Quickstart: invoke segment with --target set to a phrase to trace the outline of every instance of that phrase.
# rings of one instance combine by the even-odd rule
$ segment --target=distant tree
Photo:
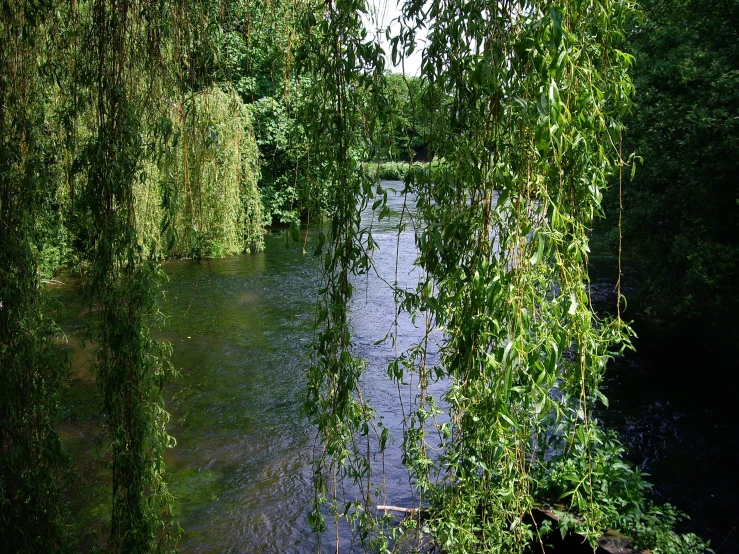
[[[308,1],[259,0],[252,2],[230,0],[223,3],[227,8],[218,16],[221,32],[210,37],[220,55],[214,65],[217,82],[231,84],[250,108],[260,157],[261,175],[259,189],[264,207],[264,219],[267,224],[296,223],[304,212],[312,208],[318,208],[322,202],[320,187],[316,188],[312,173],[311,159],[300,117],[305,90],[311,86],[310,78],[297,78],[298,50],[306,37],[301,23],[314,8]]]
[[[386,74],[383,79],[383,93],[381,97],[384,101],[383,128],[382,135],[378,141],[381,157],[406,161],[412,159],[416,161],[427,161],[429,136],[428,117],[423,108],[423,96],[426,86],[422,78],[397,74]]]

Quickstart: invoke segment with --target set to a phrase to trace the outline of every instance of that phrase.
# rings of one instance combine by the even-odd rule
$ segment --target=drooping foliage
[[[599,321],[590,305],[587,286],[588,226],[600,209],[601,191],[608,177],[621,163],[618,149],[620,118],[628,108],[631,85],[627,72],[632,59],[618,51],[624,24],[634,7],[628,2],[493,2],[477,5],[461,22],[454,2],[429,7],[432,24],[422,73],[429,79],[425,108],[431,112],[431,151],[445,162],[434,173],[420,174],[412,184],[424,226],[418,235],[419,263],[426,274],[417,292],[406,297],[406,306],[426,314],[445,331],[439,367],[427,368],[422,359],[411,360],[422,384],[443,376],[450,381],[443,399],[450,421],[440,428],[442,453],[435,461],[425,432],[427,426],[434,430],[434,404],[424,397],[410,419],[410,427],[419,433],[405,444],[419,487],[426,490],[440,506],[436,532],[458,552],[481,548],[512,552],[535,539],[533,529],[519,523],[533,508],[534,498],[567,498],[567,505],[584,518],[580,529],[593,540],[620,515],[601,506],[601,480],[594,463],[603,438],[592,412],[608,358],[629,340],[621,320]],[[407,16],[420,19],[421,11],[409,7]]]
[[[147,257],[159,259],[169,256],[220,256],[262,248],[263,208],[258,190],[259,164],[250,112],[212,61],[221,54],[207,51],[224,47],[214,36],[206,42],[203,26],[217,28],[221,15],[216,6],[197,2],[183,7],[158,20],[159,29],[147,40],[164,39],[160,45],[150,44],[158,65],[155,73],[145,64],[132,64],[133,81],[138,81],[141,100],[136,107],[142,123],[139,134],[141,162],[135,188],[138,233]],[[47,121],[47,131],[56,150],[53,182],[57,185],[48,201],[51,207],[37,244],[41,272],[48,277],[61,265],[85,266],[85,253],[95,239],[89,218],[92,213],[84,191],[88,181],[85,146],[94,134],[97,125],[94,101],[89,90],[92,66],[87,58],[89,42],[81,23],[87,23],[87,7],[60,11],[64,15],[55,29],[55,40],[49,47],[55,51],[55,69],[48,91],[52,112]],[[230,202],[237,197],[241,205]],[[223,186],[230,190],[222,195]],[[200,208],[207,212],[202,218]]]
[[[93,353],[92,368],[102,393],[102,411],[111,471],[111,515],[102,541],[110,552],[168,551],[175,547],[178,534],[164,477],[163,450],[173,442],[166,432],[163,387],[171,372],[165,348],[151,337],[160,316],[157,301],[161,270],[148,259],[171,254],[167,248],[188,241],[177,253],[206,255],[219,255],[261,246],[262,235],[256,147],[247,109],[236,95],[222,92],[228,88],[197,89],[214,78],[196,50],[194,36],[214,7],[206,2],[186,2],[174,7],[163,1],[97,1],[73,3],[41,2],[3,2],[0,23],[4,44],[0,58],[0,126],[2,130],[0,177],[0,242],[5,262],[0,273],[0,339],[2,374],[0,535],[4,546],[14,551],[62,551],[74,543],[72,524],[63,502],[64,472],[70,467],[56,431],[58,390],[69,365],[56,341],[59,334],[46,307],[40,278],[62,263],[73,262],[81,273],[90,308],[87,342]]]
[[[620,50],[635,5],[628,1],[565,2],[405,2],[401,32],[391,41],[394,53],[413,50],[415,34],[424,26],[428,31],[421,72],[426,84],[419,109],[428,125],[428,155],[435,163],[410,170],[403,193],[416,207],[417,266],[422,276],[415,291],[394,287],[399,309],[426,325],[425,339],[389,363],[388,376],[408,391],[399,396],[403,415],[402,455],[416,493],[416,526],[423,508],[430,510],[425,525],[444,552],[521,552],[544,539],[549,528],[532,525],[534,504],[559,502],[565,511],[559,525],[563,532],[573,527],[593,543],[607,527],[620,527],[637,539],[639,522],[648,508],[640,475],[621,461],[622,448],[601,429],[593,413],[596,402],[608,403],[600,388],[607,361],[630,344],[630,330],[619,317],[602,320],[592,310],[588,286],[588,232],[594,217],[601,214],[601,193],[611,175],[622,175],[621,120],[630,108],[632,87],[628,72],[634,58]],[[315,47],[306,53],[326,92],[313,123],[312,148],[326,160],[332,195],[331,224],[323,250],[325,285],[307,403],[324,449],[317,459],[314,522],[321,529],[327,501],[330,515],[348,518],[364,545],[387,549],[373,508],[384,500],[382,471],[373,462],[384,452],[389,437],[362,393],[364,364],[353,353],[349,309],[353,276],[371,269],[372,227],[363,227],[358,212],[372,199],[382,219],[387,192],[357,176],[361,160],[372,152],[380,103],[357,112],[358,100],[377,96],[373,70],[382,65],[356,18],[361,2],[328,2],[311,32]],[[434,398],[429,387],[443,382],[444,395]],[[438,361],[432,363],[433,342],[438,341]]]
[[[603,321],[593,313],[587,289],[588,229],[600,209],[601,191],[610,175],[622,175],[621,119],[630,107],[629,55],[618,50],[634,5],[628,0],[406,2],[394,53],[410,52],[421,26],[429,31],[420,81],[386,76],[382,49],[365,31],[363,0],[329,0],[319,3],[104,0],[1,3],[0,30],[7,46],[0,55],[0,251],[8,264],[0,269],[0,353],[3,405],[0,409],[1,537],[17,551],[63,550],[70,542],[61,496],[66,459],[54,429],[56,392],[66,367],[52,343],[56,330],[43,311],[38,264],[54,265],[73,252],[83,277],[92,315],[87,337],[100,390],[111,464],[112,502],[106,549],[115,552],[167,551],[175,548],[178,532],[164,478],[163,449],[170,445],[162,387],[171,373],[164,348],[152,338],[161,270],[150,259],[170,254],[208,256],[261,247],[261,219],[296,222],[305,208],[323,208],[327,221],[317,237],[324,278],[306,408],[319,433],[312,522],[321,529],[328,501],[338,548],[341,516],[349,519],[366,549],[390,547],[374,508],[384,493],[378,463],[391,438],[362,393],[364,363],[353,350],[350,307],[355,276],[372,270],[372,228],[363,226],[361,211],[371,205],[384,219],[388,193],[375,180],[377,158],[434,159],[430,165],[407,164],[405,202],[415,204],[418,286],[408,291],[390,283],[399,308],[425,327],[425,339],[390,362],[388,376],[403,393],[403,461],[408,469],[417,507],[428,510],[427,527],[445,552],[521,552],[547,533],[527,520],[535,503],[560,502],[562,531],[573,526],[593,542],[607,526],[619,527],[650,547],[657,515],[648,508],[640,475],[623,463],[621,446],[601,430],[593,414],[607,359],[629,344],[629,331],[619,317]],[[259,189],[250,116],[264,166]],[[446,391],[438,398],[429,391],[435,381]]]
[[[50,100],[44,89],[50,84],[49,75],[41,70],[50,59],[44,54],[49,26],[43,3],[2,2],[0,24],[0,146],[0,321],[0,542],[3,549],[14,552],[68,551],[71,544],[67,515],[61,496],[64,484],[64,473],[69,464],[56,430],[56,394],[69,365],[53,345],[60,331],[47,316],[38,267],[37,245],[47,227],[43,224],[53,218],[53,205],[49,200],[55,184],[54,146],[48,131]]]
[[[90,6],[88,31],[83,40],[96,55],[88,57],[90,80],[82,83],[90,90],[96,110],[95,125],[83,149],[86,180],[83,192],[89,212],[88,227],[93,238],[88,244],[89,269],[84,280],[90,300],[96,304],[98,315],[88,335],[95,345],[93,370],[103,394],[103,409],[109,434],[108,448],[112,457],[112,508],[108,549],[114,552],[146,552],[169,549],[176,543],[177,533],[171,522],[171,503],[163,477],[163,451],[170,443],[161,393],[169,369],[161,348],[151,336],[152,319],[157,313],[157,282],[160,269],[144,259],[136,229],[135,186],[145,153],[141,137],[144,133],[142,115],[146,113],[147,99],[157,96],[156,81],[140,83],[141,72],[155,74],[159,60],[153,54],[163,43],[159,3],[97,0]]]
[[[193,94],[171,116],[175,143],[165,148],[158,158],[150,162],[145,176],[136,185],[136,206],[138,231],[148,257],[159,258],[166,256],[195,257],[219,257],[263,249],[263,217],[257,182],[259,175],[258,154],[249,111],[234,92],[216,86]],[[167,221],[171,227],[168,233],[161,233],[161,221]]]
[[[360,240],[361,213],[376,188],[375,180],[363,167],[373,135],[375,119],[358,99],[370,96],[379,89],[383,70],[383,60],[379,46],[367,38],[360,16],[364,0],[351,0],[339,3],[327,2],[317,15],[311,15],[307,22],[307,39],[301,54],[302,67],[321,87],[313,87],[304,108],[312,155],[318,164],[318,178],[326,183],[330,222],[326,232],[320,231],[318,253],[322,258],[324,281],[318,316],[321,327],[315,340],[315,359],[308,373],[307,414],[317,424],[323,453],[316,458],[315,477],[316,502],[310,519],[318,529],[324,527],[320,506],[327,496],[331,496],[337,546],[339,541],[339,486],[346,478],[359,486],[357,510],[341,513],[359,522],[360,528],[370,530],[371,524],[369,508],[372,503],[369,459],[357,455],[359,434],[369,439],[369,423],[373,418],[373,412],[360,395],[360,380],[365,364],[352,353],[351,328],[348,313],[353,287],[350,277],[368,270],[370,262]]]

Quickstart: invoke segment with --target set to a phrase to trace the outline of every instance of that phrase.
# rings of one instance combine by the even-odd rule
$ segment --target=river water
[[[158,335],[172,345],[172,362],[181,376],[168,386],[167,408],[172,417],[167,429],[177,440],[176,447],[166,452],[167,476],[183,532],[181,552],[240,552],[249,553],[316,552],[320,538],[311,533],[307,520],[312,495],[311,462],[315,433],[301,412],[313,319],[320,279],[317,259],[303,252],[302,244],[289,246],[284,235],[276,234],[267,237],[266,252],[208,261],[169,261],[163,266],[169,278],[161,308],[168,318]],[[390,284],[395,281],[402,287],[414,287],[418,277],[414,269],[415,250],[411,216],[402,196],[389,195],[392,218],[378,223],[369,211],[364,214],[379,248],[374,253],[376,269],[356,278],[352,320],[355,352],[369,362],[362,386],[396,440],[385,457],[387,504],[410,505],[413,500],[407,474],[400,462],[402,399],[386,373],[388,361],[423,337],[423,322],[413,323],[406,317],[394,324],[396,309]],[[633,459],[647,471],[654,469],[661,500],[675,500],[682,509],[704,513],[706,504],[721,486],[715,479],[705,479],[685,484],[670,463],[684,469],[678,458],[716,450],[709,442],[733,432],[728,448],[736,448],[736,427],[719,429],[696,438],[695,421],[644,386],[650,380],[636,357],[617,361],[607,385],[613,407],[603,418],[622,435],[634,452]],[[68,336],[74,366],[69,386],[63,395],[64,416],[60,429],[82,475],[69,503],[83,530],[90,533],[103,526],[109,510],[109,477],[104,467],[105,453],[94,454],[104,434],[96,409],[99,397],[79,341],[85,309],[73,277],[63,274],[51,292],[66,306],[60,320]],[[694,528],[718,542],[729,532],[732,517],[724,517],[719,524],[694,513]],[[720,505],[725,508],[738,497],[723,486]],[[607,277],[594,287],[595,295],[608,299]],[[410,225],[398,238],[396,226],[401,215]],[[736,552],[736,542],[730,537],[721,553]],[[397,341],[375,344],[390,333]],[[402,183],[384,182],[385,186],[402,188]],[[439,394],[444,384],[438,383],[432,391]],[[714,424],[708,415],[700,425]],[[715,464],[721,453],[706,461]]]
[[[181,552],[314,552],[315,537],[309,532],[306,518],[311,488],[310,461],[313,431],[301,413],[308,342],[311,337],[318,279],[315,259],[303,255],[299,248],[287,248],[283,237],[271,236],[265,253],[205,261],[184,260],[164,264],[169,280],[161,310],[168,316],[159,336],[172,344],[172,361],[180,376],[168,386],[167,410],[172,414],[168,430],[177,440],[176,447],[166,452],[167,476],[184,533]],[[87,415],[88,406],[75,407],[61,428],[84,471],[84,496],[75,496],[72,507],[85,530],[96,529],[109,509],[106,473],[89,454],[102,434],[97,417]],[[86,368],[78,365],[86,357],[77,350],[76,327],[66,326],[76,363],[71,384],[95,399],[95,390]],[[83,396],[82,391],[70,400]]]

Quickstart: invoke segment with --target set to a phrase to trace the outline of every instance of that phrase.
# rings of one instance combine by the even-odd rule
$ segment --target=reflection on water
[[[281,552],[314,551],[315,540],[306,523],[310,486],[311,429],[301,414],[307,349],[313,326],[312,315],[318,282],[315,259],[302,255],[300,249],[286,248],[283,236],[268,239],[268,253],[238,256],[224,260],[167,262],[164,267],[169,278],[161,308],[168,317],[160,335],[172,344],[172,362],[181,376],[168,387],[167,407],[172,416],[168,429],[178,442],[165,456],[170,489],[176,498],[176,509],[185,532],[181,545],[182,552]],[[60,429],[86,481],[70,505],[86,531],[100,526],[109,512],[109,477],[102,463],[92,453],[103,434],[100,417],[95,414],[100,400],[78,339],[84,332],[78,317],[84,306],[69,275],[59,278],[68,285],[55,287],[54,294],[64,302],[68,316],[62,320],[75,366],[64,398],[65,418]]]
[[[315,552],[318,542],[306,523],[312,497],[311,466],[314,432],[301,413],[309,343],[313,332],[313,311],[320,279],[317,259],[304,255],[299,247],[287,247],[284,236],[269,236],[266,253],[237,256],[223,260],[167,262],[163,265],[168,277],[161,308],[167,319],[159,338],[172,344],[172,361],[180,377],[168,386],[167,408],[172,415],[168,429],[178,444],[165,455],[168,479],[184,534],[181,544],[182,552]],[[378,248],[374,253],[377,270],[356,279],[352,318],[357,353],[369,360],[364,386],[396,440],[387,457],[388,499],[394,502],[410,501],[408,475],[400,463],[399,445],[402,440],[397,391],[386,376],[387,363],[396,351],[390,343],[374,345],[390,331],[396,334],[399,351],[418,341],[425,331],[402,317],[396,329],[393,293],[386,283],[396,280],[402,287],[414,287],[418,276],[414,273],[415,243],[410,229],[398,240],[394,221],[373,221],[369,211],[363,221],[372,227]],[[86,311],[75,281],[68,274],[59,279],[68,284],[52,291],[65,305],[68,314],[62,321],[76,365],[65,398],[66,416],[61,428],[85,481],[84,494],[72,497],[72,507],[86,531],[103,525],[108,510],[109,474],[92,453],[104,435],[97,411],[99,396],[78,341],[84,330],[79,315]],[[396,219],[404,212],[402,196],[391,196],[389,204]]]
[[[199,552],[229,551],[254,552],[310,551],[315,543],[306,523],[310,486],[311,431],[300,412],[308,347],[313,327],[311,315],[319,282],[315,261],[294,248],[286,248],[283,237],[270,237],[267,253],[239,256],[223,260],[170,262],[164,266],[170,280],[162,310],[169,315],[165,332],[179,338],[173,342],[173,363],[181,376],[170,389],[172,418],[169,430],[179,443],[167,457],[171,485],[185,533],[180,550]]]

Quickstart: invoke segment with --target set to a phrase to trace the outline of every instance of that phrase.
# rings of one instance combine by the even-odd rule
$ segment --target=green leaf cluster
[[[56,429],[58,413],[57,396],[69,369],[69,362],[54,343],[63,338],[61,331],[47,315],[50,306],[42,291],[41,266],[54,261],[39,255],[39,245],[56,234],[57,212],[48,192],[58,175],[54,137],[49,131],[52,103],[46,88],[50,82],[49,75],[43,70],[49,59],[44,50],[50,45],[47,33],[50,24],[41,5],[20,5],[5,2],[0,17],[0,138],[0,306],[0,543],[3,549],[14,552],[71,551],[73,543],[68,511],[63,502],[63,492],[69,481],[70,462]]]
[[[217,85],[188,97],[183,105],[176,105],[170,116],[173,122],[171,145],[159,153],[158,159],[148,161],[135,188],[135,207],[137,215],[138,234],[146,256],[154,259],[168,256],[185,257],[222,257],[246,251],[260,251],[263,247],[263,220],[261,199],[257,186],[259,176],[258,153],[249,110],[233,90]]]

